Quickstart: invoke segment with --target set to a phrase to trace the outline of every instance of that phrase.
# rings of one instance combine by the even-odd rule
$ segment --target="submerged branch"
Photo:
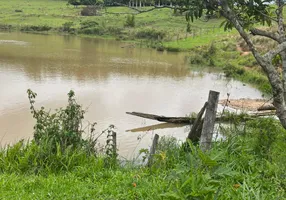
[[[126,114],[133,115],[135,116],[153,120],[157,120],[157,121],[170,123],[177,124],[188,124],[193,125],[196,119],[196,117],[170,117],[162,116],[151,114],[136,112],[126,112]],[[267,112],[265,112],[249,114],[231,115],[217,116],[216,118],[216,122],[225,122],[227,123],[231,121],[231,119],[236,117],[240,119],[241,121],[245,121],[252,120],[258,117],[268,116],[272,116],[275,115],[275,112],[271,111]]]

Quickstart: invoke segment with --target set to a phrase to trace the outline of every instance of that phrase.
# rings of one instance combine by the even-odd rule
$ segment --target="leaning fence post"
[[[157,145],[158,145],[159,135],[157,134],[155,134],[150,150],[150,154],[148,160],[147,166],[150,167],[153,163],[153,157],[155,153]]]
[[[206,113],[204,119],[200,141],[200,146],[203,151],[209,150],[211,148],[211,144],[213,135],[215,122],[216,118],[216,114],[219,97],[219,92],[214,91],[210,91],[209,94],[208,100],[208,104],[206,108]]]
[[[204,113],[208,103],[206,101],[204,105],[198,114],[196,119],[195,120],[189,133],[187,138],[191,140],[193,142],[198,142],[200,138],[201,134],[200,125],[202,121],[202,117]]]

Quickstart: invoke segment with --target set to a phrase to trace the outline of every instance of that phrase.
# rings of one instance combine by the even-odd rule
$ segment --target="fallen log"
[[[126,112],[126,114],[132,115],[148,119],[155,120],[162,122],[165,122],[179,124],[193,124],[196,118],[186,117],[168,117],[162,116],[151,114],[136,112]]]
[[[193,125],[196,119],[196,117],[170,117],[162,116],[151,114],[136,112],[126,112],[126,114],[133,115],[135,116],[153,120],[158,120],[156,121],[171,123],[176,124],[180,124]],[[258,117],[268,116],[272,116],[275,115],[275,112],[271,111],[268,112],[254,113],[239,116],[242,121],[245,121],[252,120]],[[217,116],[215,121],[218,122],[230,122],[231,118],[230,116]]]
[[[273,106],[275,105],[268,104],[270,105],[264,105],[258,108],[257,107],[257,111],[264,111],[271,110],[275,110],[277,109]]]

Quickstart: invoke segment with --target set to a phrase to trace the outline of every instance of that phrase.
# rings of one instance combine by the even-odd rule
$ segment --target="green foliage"
[[[72,22],[67,22],[63,24],[61,28],[61,29],[63,32],[67,32],[72,33],[70,32],[75,32],[75,29],[71,27],[75,24]]]
[[[13,28],[12,25],[4,24],[0,24],[0,30],[11,30]]]
[[[90,20],[86,20],[88,21],[84,21],[80,23],[80,28],[79,33],[89,35],[103,35],[105,31],[104,28],[100,27],[98,23],[96,21]]]
[[[124,26],[127,27],[135,27],[135,15],[127,15],[126,22],[125,20]]]
[[[237,50],[235,44],[226,40],[226,41],[219,43],[212,43],[208,46],[204,46],[199,48],[194,48],[189,56],[189,60],[190,64],[197,66],[203,67],[208,66],[220,68],[222,69],[226,77],[234,78],[244,82],[252,84],[258,88],[258,89],[267,94],[271,94],[272,90],[267,78],[262,70],[257,67],[258,65],[255,59],[251,54],[247,55],[241,56]]]
[[[22,26],[20,29],[20,31],[28,32],[31,31],[41,32],[42,31],[48,31],[52,29],[53,28],[47,25],[38,25],[40,26],[30,25],[32,26],[26,25],[28,26]]]
[[[199,147],[188,141],[188,149],[184,148],[175,138],[162,137],[159,142],[154,159],[154,163],[151,168],[135,165],[128,162],[123,166],[106,163],[108,159],[87,154],[83,150],[68,148],[63,153],[58,145],[56,153],[46,152],[48,150],[34,142],[24,144],[23,141],[0,151],[0,199],[22,198],[22,197],[42,199],[48,198],[63,199],[84,198],[91,199],[95,197],[99,199],[262,199],[269,200],[286,198],[285,184],[286,154],[284,150],[286,146],[286,132],[277,120],[270,118],[266,119],[255,119],[247,122],[241,133],[238,128],[232,129],[221,129],[221,133],[230,136],[221,141],[214,143],[211,151],[202,152]],[[241,116],[229,115],[229,122],[241,121]],[[114,126],[106,130],[112,135]],[[144,149],[142,153],[148,156],[148,150]],[[234,125],[241,126],[240,122]],[[109,158],[115,155],[111,153]],[[114,149],[111,144],[110,149]]]
[[[223,69],[226,77],[233,77],[237,75],[243,75],[245,73],[245,69],[242,67],[238,67],[240,68],[233,66],[235,65],[229,64],[227,64]]]
[[[99,25],[96,21],[92,20],[87,20],[80,23],[80,28],[81,30],[89,28],[97,27]]]
[[[68,94],[68,104],[65,108],[61,108],[56,112],[52,114],[50,111],[45,111],[44,107],[38,110],[35,107],[35,98],[38,95],[30,90],[27,91],[30,104],[30,109],[32,114],[36,121],[36,125],[34,127],[34,139],[36,144],[46,149],[47,152],[56,154],[60,151],[64,152],[69,149],[84,149],[88,153],[95,154],[95,142],[92,138],[88,139],[83,139],[82,136],[83,132],[82,123],[84,116],[85,111],[82,108],[76,101],[74,92],[70,91]]]
[[[88,7],[84,7],[81,12],[81,15],[84,16],[94,16],[98,15],[98,8],[95,6],[86,6]]]
[[[167,34],[163,31],[154,29],[147,28],[149,29],[142,29],[138,31],[137,32],[135,36],[136,36],[136,38],[144,39],[157,40],[162,40],[166,35]]]
[[[266,25],[270,26],[272,22],[271,18],[275,18],[275,8],[270,5],[273,1],[269,0],[240,1],[234,0],[227,0],[222,2],[218,1],[203,1],[198,0],[194,1],[186,1],[181,4],[177,9],[184,11],[186,10],[185,15],[186,13],[186,20],[192,22],[196,19],[201,18],[204,14],[207,16],[214,15],[214,13],[220,14],[223,13],[227,14],[229,16],[236,15],[236,16],[243,26],[243,28],[248,29],[252,28],[254,24],[260,23],[262,25]],[[221,23],[225,30],[232,29],[234,26],[230,21],[226,20]],[[223,10],[224,6],[221,5],[226,5],[226,3],[231,10],[231,12],[228,10]]]
[[[249,126],[254,130],[250,133],[256,137],[254,144],[253,142],[253,147],[256,153],[262,157],[263,158],[268,158],[272,156],[268,154],[272,151],[271,150],[275,142],[278,138],[281,133],[285,133],[285,131],[281,126],[278,121],[276,121],[270,118],[266,118],[264,119],[260,119],[262,120],[252,122]]]

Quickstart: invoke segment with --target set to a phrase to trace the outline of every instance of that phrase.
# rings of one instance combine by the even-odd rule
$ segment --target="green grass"
[[[90,157],[86,163],[86,157],[82,156],[81,162],[77,162],[74,168],[60,170],[52,172],[47,168],[38,174],[31,169],[27,171],[15,170],[5,170],[6,166],[0,165],[0,199],[195,199],[244,199],[258,199],[269,200],[286,198],[285,188],[286,176],[286,158],[285,147],[286,133],[277,120],[271,119],[261,119],[248,122],[245,128],[234,125],[223,131],[227,136],[226,140],[214,144],[211,151],[204,153],[196,146],[189,143],[189,147],[179,145],[174,138],[162,138],[155,156],[155,162],[151,168],[135,165],[131,162],[123,165],[116,165],[107,167],[104,157]],[[8,155],[13,155],[23,159],[26,154],[19,150],[2,150],[0,156],[0,163],[6,160]],[[10,165],[16,165],[17,159],[11,160]],[[74,163],[71,155],[69,163]],[[33,147],[28,144],[27,148]],[[74,154],[79,153],[74,150]],[[64,165],[59,162],[59,166]]]
[[[181,143],[174,138],[166,137],[161,137],[150,167],[145,165],[149,153],[148,149],[140,150],[142,160],[128,161],[118,159],[110,134],[114,135],[113,125],[104,133],[108,133],[107,144],[103,152],[95,148],[97,139],[83,139],[81,135],[84,131],[80,127],[85,112],[75,99],[73,90],[68,93],[68,105],[53,113],[42,108],[38,110],[34,108],[36,94],[28,89],[28,95],[31,112],[36,121],[34,128],[34,139],[30,142],[20,141],[13,145],[0,149],[0,199],[155,199],[240,199],[281,199],[286,198],[285,188],[286,174],[286,154],[284,150],[286,146],[286,131],[277,120],[270,118],[256,119],[243,124],[239,123],[240,116],[230,115],[228,126],[220,129],[221,134],[225,135],[226,139],[214,143],[210,151],[203,152],[198,145],[189,141]],[[216,53],[213,46],[208,49],[209,55]],[[90,132],[93,133],[93,125]]]
[[[222,70],[227,77],[242,81],[242,82],[251,84],[262,92],[267,95],[272,95],[272,90],[266,75],[264,73],[261,68],[257,63],[255,59],[252,54],[245,55],[241,55],[236,46],[236,38],[224,38],[219,41],[210,43],[210,44],[199,47],[193,47],[192,51],[190,52],[189,59],[191,66],[196,67],[194,68],[207,66],[211,67],[215,67]]]
[[[34,0],[26,1],[20,0],[6,1],[2,0],[1,3],[0,22],[0,26],[2,29],[6,29],[7,25],[11,25],[12,29],[30,31],[35,31],[34,29],[30,29],[31,26],[48,26],[52,28],[50,32],[63,32],[62,29],[64,23],[73,22],[71,28],[75,29],[71,33],[76,33],[80,32],[80,24],[85,21],[96,21],[98,24],[97,29],[100,29],[100,32],[92,32],[93,36],[109,37],[111,36],[119,39],[140,41],[145,39],[135,37],[139,31],[152,29],[165,33],[165,37],[157,41],[159,39],[154,39],[156,42],[147,43],[147,46],[157,47],[158,43],[160,43],[168,49],[175,49],[186,50],[198,45],[203,45],[220,37],[224,37],[227,33],[220,29],[219,26],[223,19],[213,19],[208,22],[205,22],[198,20],[191,24],[191,33],[186,33],[187,23],[184,15],[175,16],[172,10],[164,8],[165,9],[159,9],[149,12],[139,14],[135,16],[135,27],[133,28],[124,27],[128,12],[131,14],[135,11],[124,7],[109,7],[100,11],[101,15],[99,16],[84,17],[80,15],[80,12],[83,7],[76,8],[66,4],[66,1],[46,0]],[[22,10],[22,12],[15,12],[16,8],[18,10]],[[117,13],[125,13],[123,14],[115,14]]]

